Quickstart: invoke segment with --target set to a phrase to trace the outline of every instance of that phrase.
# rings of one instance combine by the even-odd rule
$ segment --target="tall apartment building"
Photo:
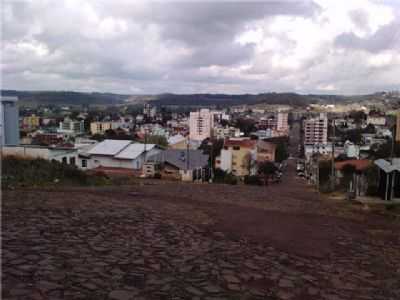
[[[261,117],[259,120],[258,124],[258,128],[264,130],[268,129],[272,130],[276,130],[277,128],[277,119],[274,117]]]
[[[153,106],[149,105],[151,104],[146,103],[145,105],[144,103],[143,111],[143,115],[148,117],[152,118],[156,117],[157,113],[157,107]]]
[[[189,130],[190,128],[189,138],[192,140],[201,141],[212,136],[212,130],[214,126],[214,116],[209,109],[201,109],[197,112],[191,112],[189,120]]]
[[[0,146],[7,145],[19,145],[19,120],[17,103],[18,99],[17,97],[0,96]]]
[[[396,141],[399,142],[400,142],[400,111],[397,115],[396,128]]]
[[[288,113],[284,113],[280,112],[277,115],[277,130],[283,132],[288,132],[289,128],[288,123]]]
[[[323,144],[327,144],[328,120],[325,114],[320,114],[320,116],[316,118],[314,118],[308,119],[304,121],[304,144],[306,145]]]

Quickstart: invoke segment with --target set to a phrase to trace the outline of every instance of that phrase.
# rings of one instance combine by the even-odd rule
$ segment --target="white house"
[[[68,118],[65,118],[64,121],[59,123],[59,127],[57,131],[60,133],[70,134],[73,135],[80,134],[84,133],[84,122],[83,120],[79,121],[75,121]]]
[[[371,124],[375,126],[385,126],[386,124],[386,120],[385,116],[377,115],[369,115],[366,122],[367,124]]]
[[[138,170],[142,168],[143,164],[149,156],[159,153],[161,150],[156,144],[142,144],[127,140],[105,140],[96,145],[87,152],[90,161],[88,163],[89,168],[104,167],[122,168]]]
[[[346,141],[344,144],[344,152],[347,157],[354,158],[359,158],[360,154],[360,146],[356,145],[353,143],[349,141]]]

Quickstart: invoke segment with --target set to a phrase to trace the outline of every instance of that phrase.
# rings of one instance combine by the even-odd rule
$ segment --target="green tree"
[[[328,183],[330,179],[331,174],[331,170],[332,162],[329,160],[324,160],[319,162],[319,185],[322,186]]]
[[[370,154],[371,158],[376,159],[387,159],[391,157],[392,151],[392,142],[393,141],[389,140],[386,143],[382,144],[375,144],[371,146]],[[399,157],[400,155],[400,142],[396,142],[394,145],[393,150],[393,156],[395,157]]]
[[[276,148],[275,159],[277,162],[281,162],[287,159],[288,157],[288,152],[287,147],[285,143],[278,143]]]
[[[273,163],[269,161],[267,161],[260,163],[258,166],[258,174],[264,177],[264,182],[267,186],[268,184],[268,180],[274,175],[277,170],[277,168],[274,163]]]
[[[270,176],[274,175],[277,170],[277,168],[274,163],[273,163],[269,161],[264,161],[266,162],[261,162],[258,166],[258,173],[265,176]]]
[[[342,169],[343,178],[342,183],[346,189],[348,187],[350,183],[353,179],[353,177],[356,172],[356,167],[353,165],[349,164],[345,164]]]
[[[251,119],[247,119],[241,118],[236,121],[236,127],[238,128],[247,136],[252,132],[256,130],[255,121]]]
[[[355,123],[359,125],[362,124],[363,121],[366,120],[367,116],[363,111],[352,111],[349,113],[349,117],[353,119],[354,119]]]
[[[209,155],[209,159],[211,160],[212,158],[212,165],[215,165],[215,158],[220,155],[222,149],[224,144],[224,140],[222,139],[205,139],[201,144],[199,148],[199,149],[203,151],[203,153]]]
[[[151,144],[155,144],[162,147],[166,147],[168,146],[168,142],[165,136],[157,135],[152,135],[147,137],[147,143]]]

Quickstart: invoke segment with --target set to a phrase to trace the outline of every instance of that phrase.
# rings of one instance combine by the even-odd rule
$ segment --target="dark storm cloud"
[[[383,50],[392,49],[396,49],[400,51],[400,20],[395,20],[389,24],[382,27],[375,33],[372,36],[365,38],[358,37],[355,33],[350,32],[341,34],[336,38],[335,43],[337,46],[345,48],[360,49],[365,50],[371,52],[378,52]]]

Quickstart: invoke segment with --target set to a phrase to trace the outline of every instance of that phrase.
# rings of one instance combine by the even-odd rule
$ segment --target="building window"
[[[71,165],[75,165],[76,163],[76,158],[74,157],[70,157],[70,160],[69,161]]]
[[[240,150],[240,146],[233,146],[233,150]]]
[[[87,166],[87,160],[85,159],[84,158],[81,162],[81,166],[82,168],[86,168]]]
[[[67,164],[67,157],[63,157],[62,160],[62,162],[63,164]]]

